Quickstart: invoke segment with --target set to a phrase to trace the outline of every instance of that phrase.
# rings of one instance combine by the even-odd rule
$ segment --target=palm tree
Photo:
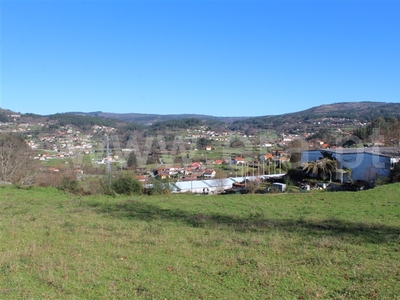
[[[312,176],[319,177],[326,181],[327,177],[328,173],[331,181],[332,177],[332,172],[336,170],[337,166],[337,161],[333,159],[327,158],[322,158],[315,161],[306,162],[301,169]]]
[[[317,162],[319,166],[320,174],[323,179],[326,180],[327,173],[328,175],[329,173],[330,182],[332,179],[332,172],[334,172],[337,168],[337,161],[333,159],[325,158],[318,160]]]
[[[308,174],[313,177],[314,177],[318,175],[318,171],[317,162],[315,161],[310,161],[305,163],[304,163],[302,167],[302,171],[306,171],[304,172]]]

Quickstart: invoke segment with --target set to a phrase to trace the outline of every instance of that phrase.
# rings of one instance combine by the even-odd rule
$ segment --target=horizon
[[[203,116],[219,118],[248,118],[267,117],[282,116],[282,115],[299,113],[303,111],[324,106],[345,104],[366,103],[392,104],[400,104],[400,103],[396,102],[367,101],[361,101],[357,102],[339,102],[327,104],[323,104],[311,107],[300,109],[302,110],[292,112],[273,115],[265,115],[243,116],[234,116],[212,115],[201,114],[189,113],[181,113],[183,114],[175,113],[166,114],[150,113],[146,113],[126,112],[120,113],[108,111],[75,111],[57,112],[49,114],[38,114],[30,112],[26,112],[16,111],[6,108],[0,106],[0,109],[8,110],[14,113],[21,114],[35,114],[44,117],[57,114],[90,114],[97,113],[119,115],[147,115],[172,116],[176,115],[177,116],[188,115]]]
[[[202,3],[195,1],[153,1],[149,3],[142,1],[74,1],[60,0],[53,2],[4,1],[0,3],[2,22],[1,74],[1,92],[0,107],[16,112],[46,115],[67,112],[100,112],[122,114],[131,113],[165,115],[189,114],[228,117],[244,117],[275,116],[302,111],[316,106],[347,102],[373,102],[400,103],[400,56],[400,22],[396,13],[400,8],[400,2],[380,1],[331,2],[327,1],[238,2],[215,1]]]

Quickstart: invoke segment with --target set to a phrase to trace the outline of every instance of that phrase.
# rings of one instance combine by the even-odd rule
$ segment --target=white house
[[[207,169],[203,174],[204,177],[207,178],[214,178],[216,174],[216,171],[212,169]]]

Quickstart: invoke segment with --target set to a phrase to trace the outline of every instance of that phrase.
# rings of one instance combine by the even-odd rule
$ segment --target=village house
[[[161,179],[165,179],[170,178],[170,175],[168,171],[160,171],[162,172],[158,172],[156,175],[157,177]]]
[[[270,153],[265,154],[267,155],[263,155],[259,158],[262,160],[269,160],[274,158],[274,156]]]
[[[146,175],[137,175],[133,177],[138,180],[140,182],[146,182],[148,178]]]
[[[235,165],[244,164],[245,162],[245,161],[243,157],[235,157],[231,159],[232,164],[237,164]]]
[[[190,164],[190,168],[193,169],[201,169],[203,167],[201,162],[194,162]]]
[[[183,173],[184,175],[188,175],[192,174],[192,168],[188,167],[184,167],[186,168],[183,168]]]
[[[207,169],[203,174],[204,177],[207,178],[214,178],[216,174],[216,171],[213,169]]]
[[[219,165],[223,164],[224,161],[220,159],[217,159],[213,162],[211,163],[215,165]]]

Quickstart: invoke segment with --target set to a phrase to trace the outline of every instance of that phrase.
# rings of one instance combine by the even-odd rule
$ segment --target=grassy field
[[[127,197],[71,196],[52,188],[15,189],[11,187],[0,187],[0,249],[0,299],[280,299],[400,299],[400,185],[396,184],[359,192],[253,195],[207,196],[181,195]]]

